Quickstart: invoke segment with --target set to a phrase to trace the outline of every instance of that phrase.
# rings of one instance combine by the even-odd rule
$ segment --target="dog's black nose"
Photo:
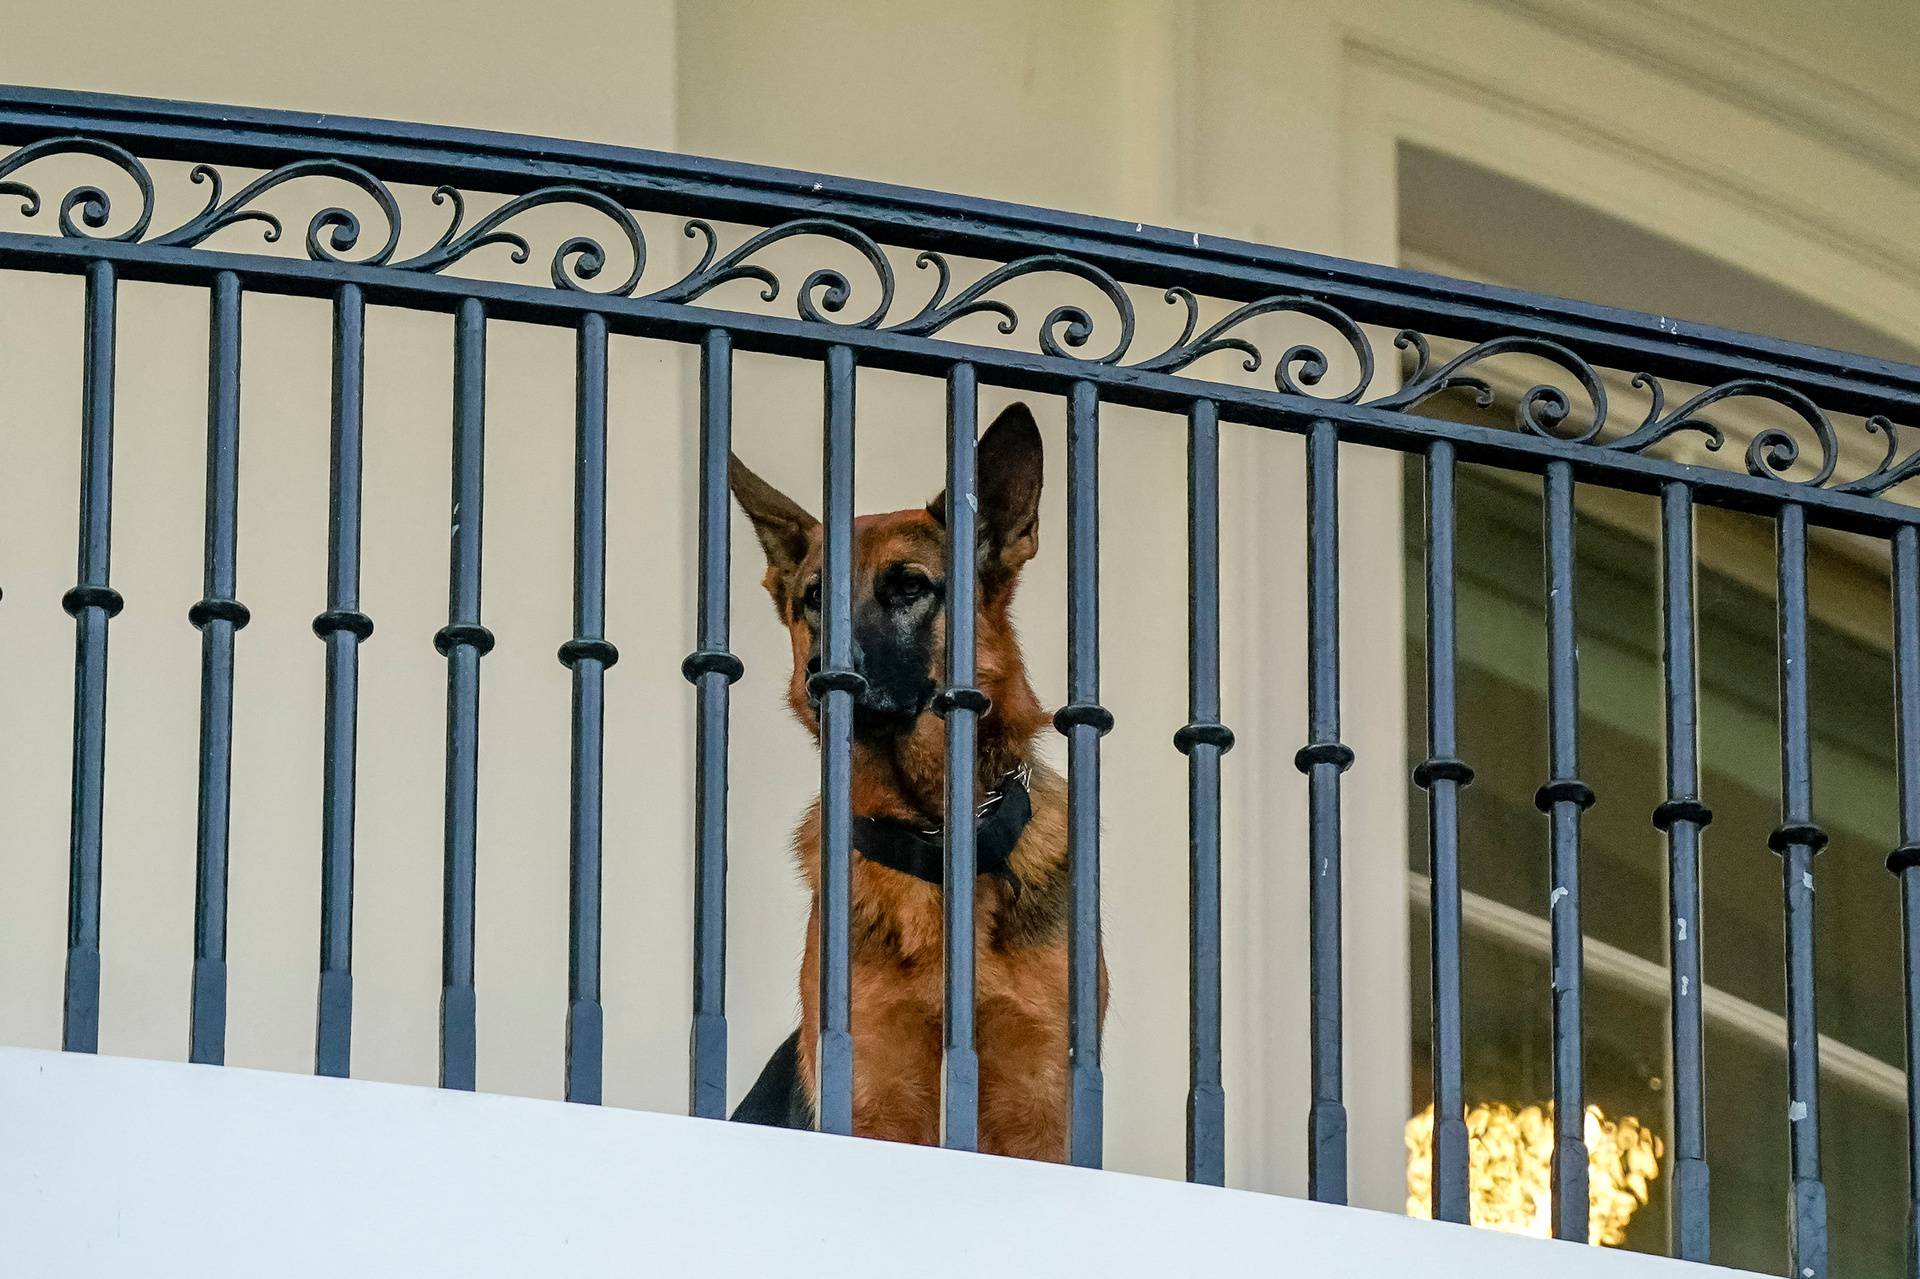
[[[864,674],[865,662],[865,651],[857,639],[851,644],[850,669]],[[809,678],[818,674],[822,668],[822,655],[816,645],[805,665],[805,673]]]

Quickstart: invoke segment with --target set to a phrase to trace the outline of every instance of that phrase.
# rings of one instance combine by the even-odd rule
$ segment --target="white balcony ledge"
[[[257,1276],[511,1276],[587,1274],[916,1276],[1163,1276],[1275,1272],[1372,1279],[1384,1276],[1703,1279],[1729,1271],[1267,1196],[1130,1176],[560,1103],[228,1069],[0,1048],[0,1231],[11,1274]]]

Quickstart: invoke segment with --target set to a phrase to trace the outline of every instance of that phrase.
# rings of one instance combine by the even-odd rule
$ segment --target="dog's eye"
[[[820,582],[816,579],[808,584],[802,596],[803,607],[806,611],[816,613],[820,610],[822,599]]]
[[[916,570],[902,569],[890,574],[884,591],[892,603],[899,605],[914,603],[932,594],[935,588],[933,582],[926,576]]]

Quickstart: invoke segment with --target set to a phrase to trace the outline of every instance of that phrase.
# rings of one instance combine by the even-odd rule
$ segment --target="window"
[[[1766,845],[1780,812],[1774,545],[1768,522],[1701,506],[1696,523],[1700,730],[1704,799],[1714,812],[1701,857],[1708,1088],[1706,1116],[1714,1261],[1770,1271],[1785,1247],[1788,1195],[1781,861]],[[1897,841],[1886,548],[1816,530],[1810,562],[1815,815],[1833,839],[1816,864],[1822,1144],[1835,1272],[1871,1276],[1904,1274],[1905,1184],[1885,1171],[1902,1165],[1905,1137],[1898,889],[1883,860]],[[1529,477],[1463,467],[1458,490],[1459,729],[1462,753],[1478,775],[1461,803],[1467,1101],[1544,1105],[1550,1095],[1547,823],[1532,802],[1547,763],[1540,486]],[[1657,503],[1637,495],[1581,488],[1576,579],[1580,639],[1581,774],[1600,798],[1583,822],[1582,889],[1586,936],[1585,1063],[1588,1098],[1611,1118],[1634,1116],[1667,1138],[1666,842],[1649,817],[1665,796]],[[1458,161],[1410,149],[1402,153],[1402,230],[1413,265],[1913,359],[1888,338],[1690,250]],[[1425,807],[1411,808],[1414,1113],[1430,1099]],[[1417,761],[1425,739],[1421,470],[1407,466],[1409,745]],[[1486,409],[1463,393],[1444,411],[1462,420],[1511,427],[1515,400],[1532,382],[1521,356]],[[1646,1205],[1632,1215],[1624,1247],[1665,1252],[1668,1159]],[[1608,394],[1635,395],[1624,377]]]

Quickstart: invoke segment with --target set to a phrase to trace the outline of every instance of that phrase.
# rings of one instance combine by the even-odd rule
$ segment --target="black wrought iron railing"
[[[1347,1194],[1341,967],[1341,778],[1354,756],[1341,739],[1336,484],[1343,447],[1363,443],[1424,458],[1429,735],[1415,773],[1430,813],[1435,1216],[1468,1219],[1469,1152],[1463,1089],[1459,805],[1473,772],[1456,747],[1455,472],[1469,461],[1544,477],[1549,753],[1537,799],[1550,830],[1555,1235],[1585,1240],[1588,1152],[1583,1138],[1581,816],[1595,798],[1580,772],[1573,496],[1582,483],[1657,495],[1663,532],[1667,798],[1650,817],[1670,841],[1673,1250],[1708,1259],[1698,862],[1708,811],[1697,753],[1692,525],[1696,503],[1755,513],[1777,524],[1782,810],[1772,841],[1784,869],[1793,1274],[1827,1272],[1814,993],[1813,872],[1825,836],[1815,819],[1808,730],[1808,528],[1823,525],[1891,543],[1901,843],[1889,859],[1904,904],[1910,1099],[1920,1027],[1920,512],[1889,494],[1920,471],[1901,433],[1920,424],[1920,368],[1624,311],[1162,229],[832,178],[607,147],[439,128],[23,89],[0,90],[0,190],[44,218],[34,229],[0,232],[0,269],[85,277],[79,580],[63,601],[77,629],[65,1048],[98,1046],[108,633],[122,602],[109,577],[117,287],[128,280],[208,289],[212,314],[204,593],[190,615],[204,636],[191,1058],[216,1063],[225,1055],[227,842],[235,634],[250,617],[235,595],[240,312],[247,294],[310,295],[333,303],[331,510],[324,608],[312,625],[326,646],[321,932],[315,1070],[349,1073],[358,647],[374,628],[359,599],[365,310],[375,304],[454,316],[452,537],[447,621],[435,638],[448,675],[440,1082],[475,1084],[474,909],[481,661],[493,644],[481,605],[486,340],[496,320],[570,328],[578,339],[573,637],[559,651],[572,677],[571,871],[566,1096],[601,1098],[601,841],[603,682],[619,654],[605,636],[609,334],[685,343],[699,349],[699,625],[683,669],[697,696],[691,1114],[724,1114],[729,687],[743,669],[729,642],[727,474],[735,351],[815,360],[825,381],[825,622],[821,672],[823,853],[819,1127],[852,1129],[853,1042],[849,1029],[850,723],[859,689],[848,638],[856,384],[863,369],[945,380],[949,492],[973,493],[977,390],[982,384],[1061,395],[1068,402],[1068,701],[1055,718],[1068,747],[1070,795],[1070,1159],[1101,1163],[1102,1073],[1097,1015],[1101,738],[1112,723],[1099,684],[1099,441],[1103,405],[1176,413],[1189,429],[1190,721],[1174,740],[1190,767],[1191,923],[1189,1177],[1222,1182],[1228,1110],[1221,1083],[1221,758],[1234,741],[1221,719],[1219,446],[1223,427],[1291,432],[1306,437],[1307,723],[1296,763],[1309,782],[1311,1047],[1310,1193],[1337,1202]],[[976,1142],[979,1081],[973,1041],[972,825],[948,821],[943,1136],[952,1147]],[[953,500],[947,590],[953,629],[944,688],[949,814],[971,805],[979,693],[967,626],[974,594],[971,504]],[[281,232],[263,197],[309,177],[354,187],[388,225],[331,205],[313,213],[296,251],[208,247],[216,232],[250,221]],[[616,237],[568,236],[539,284],[460,275],[472,255],[495,245],[529,256],[513,219],[547,205],[592,214]],[[1448,390],[1484,393],[1488,364],[1511,356],[1551,364],[1554,378],[1521,396],[1512,430],[1462,423],[1422,412]],[[1765,401],[1779,416],[1735,459],[1675,454],[1680,443],[1724,442],[1710,414],[1729,400]],[[678,215],[703,250],[690,270],[660,279],[636,213]],[[871,279],[816,265],[794,286],[766,263],[773,246],[815,238],[858,255]],[[1053,276],[1093,288],[1110,314],[1062,301],[1029,326],[1005,298]],[[397,187],[433,187],[447,224],[428,245],[409,242]],[[131,212],[89,181],[46,187],[62,158],[112,166],[138,194]],[[182,161],[205,194],[201,211],[165,227],[155,186]],[[1271,354],[1254,340],[1255,320],[1309,320],[1333,337]],[[1170,345],[1140,341],[1141,289],[1184,319]],[[1630,372],[1648,407],[1638,419],[1613,411],[1601,368]],[[1860,474],[1842,474],[1843,433],[1879,435],[1885,452]],[[1228,351],[1271,384],[1194,376],[1199,361]],[[900,251],[935,283],[922,305],[902,305]],[[999,319],[997,340],[958,342],[949,327],[978,314]],[[715,289],[755,280],[764,306],[721,307]],[[1390,340],[1411,362],[1393,378],[1375,351]],[[463,192],[504,198],[484,215],[469,215]],[[987,264],[963,285],[956,260]],[[730,244],[716,222],[750,228]],[[256,174],[229,192],[228,169]]]

